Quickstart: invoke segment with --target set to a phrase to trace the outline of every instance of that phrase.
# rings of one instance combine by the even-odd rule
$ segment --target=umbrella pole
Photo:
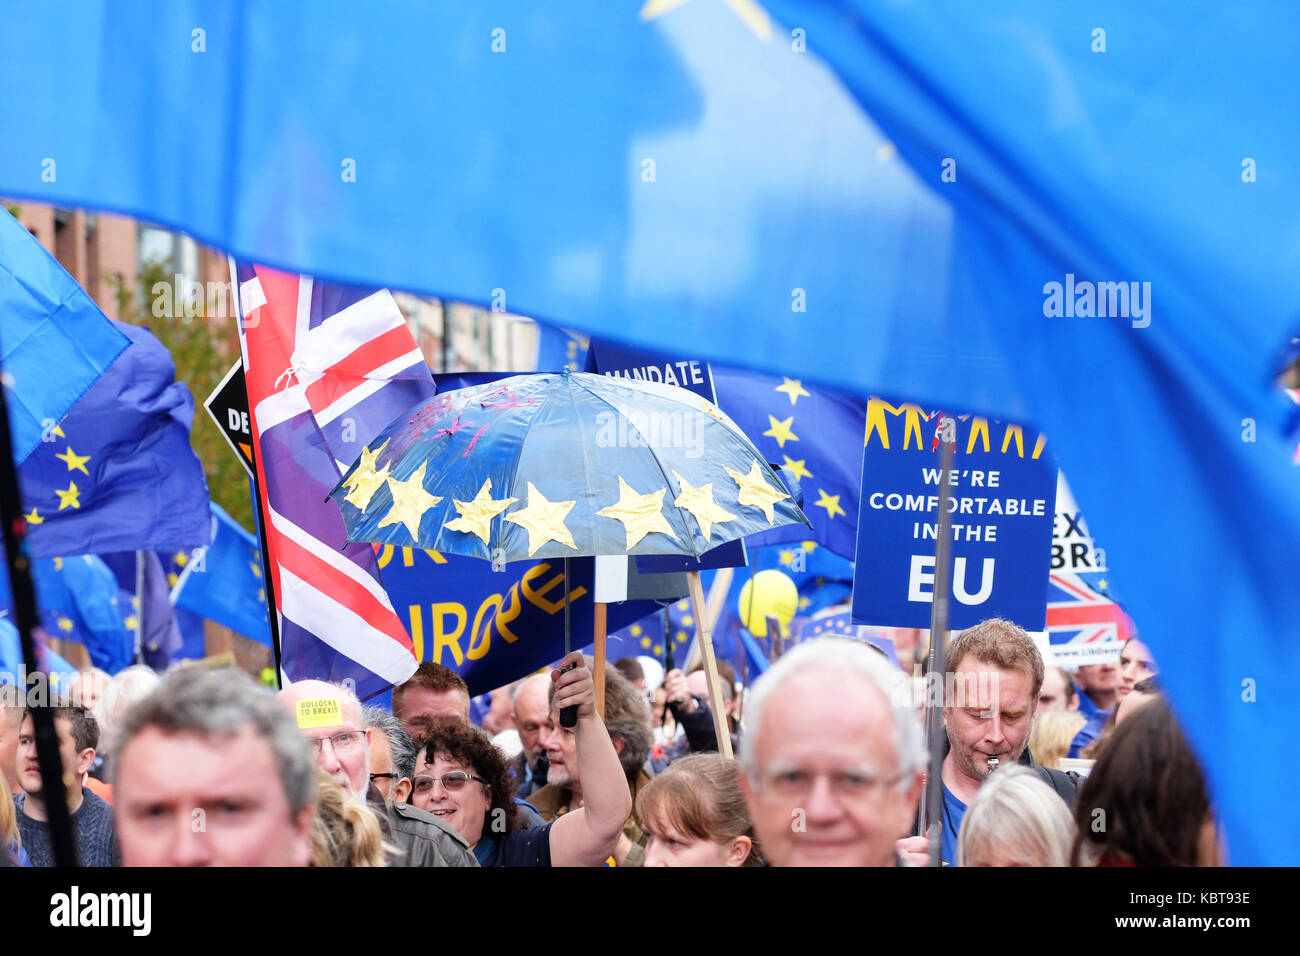
[[[597,714],[603,721],[605,706],[605,698],[607,605],[603,602],[596,602],[594,616],[594,657],[595,661],[594,688]]]
[[[687,571],[688,587],[697,624],[697,644],[702,654],[719,750],[726,758],[733,758],[730,736],[711,637],[711,626],[705,615],[703,591],[698,570]]]

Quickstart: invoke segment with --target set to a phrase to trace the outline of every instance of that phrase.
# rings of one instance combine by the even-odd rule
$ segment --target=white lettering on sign
[[[995,559],[990,557],[983,558],[980,587],[972,594],[967,585],[967,559],[963,555],[955,558],[952,585],[954,598],[961,603],[970,606],[981,604],[989,598],[993,589],[995,566]],[[928,603],[933,601],[934,569],[935,558],[931,555],[912,555],[909,577],[908,601]]]
[[[233,431],[238,431],[246,435],[250,434],[249,426],[248,413],[233,409],[227,409],[228,427]]]

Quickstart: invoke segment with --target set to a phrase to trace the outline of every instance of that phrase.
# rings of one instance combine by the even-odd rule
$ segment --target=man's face
[[[574,783],[580,783],[581,777],[577,759],[576,737],[575,729],[560,727],[558,710],[553,708],[548,713],[541,734],[541,744],[547,752],[549,768],[547,774],[547,783],[563,787],[572,787]]]
[[[17,760],[19,731],[24,712],[20,707],[0,707],[0,772],[3,772],[10,793],[15,795],[22,790],[18,774]],[[0,799],[5,795],[0,793]]]
[[[80,787],[82,779],[94,762],[95,750],[89,747],[78,752],[72,733],[72,721],[64,717],[56,717],[55,721],[65,785],[70,789]],[[19,782],[23,790],[40,798],[43,792],[34,737],[32,716],[25,714],[20,724],[17,760]]]
[[[1104,693],[1116,690],[1118,686],[1120,674],[1119,666],[1114,661],[1101,664],[1080,666],[1076,673],[1076,682],[1084,690]]]
[[[1028,742],[1036,709],[1031,676],[1024,670],[1004,670],[967,656],[955,671],[955,687],[962,696],[954,706],[945,707],[944,717],[953,756],[959,770],[967,777],[980,780],[988,775],[988,757],[996,756],[1002,766],[1014,763],[1019,759]]]
[[[292,819],[275,755],[269,743],[249,727],[230,738],[165,733],[151,726],[133,737],[121,755],[114,794],[115,824],[125,866],[305,866],[310,859],[312,808],[308,806]]]
[[[1135,685],[1156,673],[1154,658],[1148,647],[1135,638],[1126,643],[1122,652],[1119,666],[1120,676],[1118,691],[1121,699],[1129,695]]]
[[[516,725],[529,766],[534,766],[543,747],[541,740],[543,729],[547,721],[550,710],[546,686],[543,682],[529,680],[520,690],[515,701],[515,713]]]
[[[757,728],[756,775],[742,777],[759,843],[768,859],[776,866],[884,866],[893,862],[895,841],[910,829],[922,781],[920,774],[899,786],[897,762],[893,747],[894,717],[887,699],[873,686],[853,674],[821,671],[801,673],[787,679],[768,699]]]
[[[397,715],[413,738],[428,730],[435,717],[453,717],[469,723],[469,699],[465,694],[454,688],[444,691],[435,691],[422,687],[410,687],[401,696],[401,711]]]
[[[384,775],[395,773],[390,743],[386,734],[375,728],[371,728],[368,763],[369,773]],[[373,782],[385,799],[398,803],[406,802],[411,793],[411,781],[404,778],[397,780],[390,776],[378,776]]]
[[[691,694],[706,700],[710,700],[707,683],[707,676],[703,670],[698,670],[687,675],[687,684]],[[733,713],[736,700],[733,688],[726,687],[726,679],[719,675],[721,690],[724,702],[724,708],[728,715]],[[733,692],[728,696],[729,689]]]
[[[280,700],[296,718],[298,701],[336,699],[339,703],[339,715],[343,723],[335,725],[300,728],[303,735],[311,742],[318,765],[353,799],[364,799],[369,785],[369,737],[374,735],[367,730],[359,707],[352,701],[314,685],[291,685],[280,692]]]
[[[1071,701],[1067,699],[1067,687],[1064,676],[1059,668],[1049,666],[1045,673],[1043,684],[1040,690],[1038,701],[1038,707],[1040,711],[1077,709],[1077,694],[1073,699],[1071,708]]]

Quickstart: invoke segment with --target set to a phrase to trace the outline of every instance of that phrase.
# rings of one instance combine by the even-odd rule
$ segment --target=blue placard
[[[1005,618],[1032,632],[1044,629],[1057,470],[1043,435],[1022,426],[965,415],[948,418],[947,413],[927,412],[912,404],[893,405],[873,398],[868,407],[852,609],[855,624],[929,628],[934,585],[934,554],[940,496],[947,502],[952,522],[953,588],[949,627],[960,630],[992,617]],[[941,474],[939,464],[940,434],[954,445],[953,469]]]
[[[589,343],[585,371],[642,381],[651,381],[685,388],[716,404],[712,373],[708,363],[700,358],[685,358],[681,356],[635,348],[606,340],[593,338]],[[637,571],[641,574],[677,572],[747,566],[747,560],[742,540],[735,540],[705,552],[698,560],[687,555],[638,555],[634,557]]]

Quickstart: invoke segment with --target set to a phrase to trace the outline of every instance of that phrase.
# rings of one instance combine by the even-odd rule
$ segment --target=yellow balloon
[[[793,580],[780,570],[771,569],[757,572],[742,588],[738,608],[742,624],[754,635],[760,637],[767,636],[767,616],[775,616],[780,623],[783,635],[788,634],[788,625],[796,613],[798,602],[798,590]]]

